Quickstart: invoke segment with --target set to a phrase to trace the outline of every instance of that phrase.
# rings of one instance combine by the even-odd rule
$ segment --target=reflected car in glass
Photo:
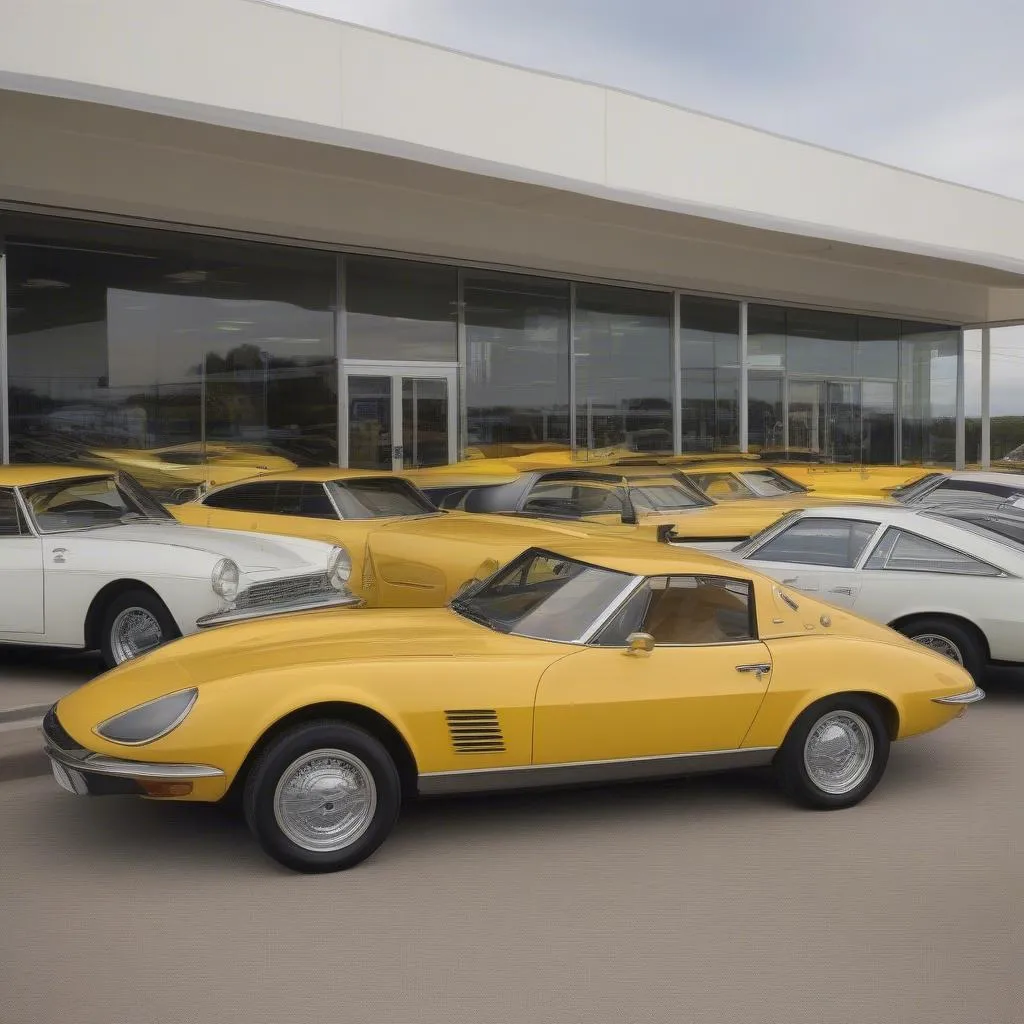
[[[851,807],[869,795],[883,777],[892,742],[943,727],[984,696],[962,668],[884,627],[809,599],[744,566],[654,542],[571,540],[554,549],[531,549],[442,609],[355,611],[287,617],[211,631],[102,676],[57,702],[43,721],[46,747],[57,783],[75,794],[129,793],[172,800],[240,802],[253,836],[271,858],[297,871],[322,872],[351,868],[372,854],[388,837],[406,797],[645,779],[769,765],[791,799],[819,810]]]
[[[229,621],[354,603],[356,599],[345,589],[350,567],[341,549],[314,541],[184,527],[129,474],[89,471],[81,467],[0,466],[0,643],[99,650],[108,666],[122,663],[179,636]]]
[[[963,665],[978,679],[990,662],[1024,663],[1024,635],[1019,608],[1024,604],[1024,515],[1020,511],[954,504],[920,508],[852,505],[795,512],[726,556],[777,579],[784,584],[887,625]]]

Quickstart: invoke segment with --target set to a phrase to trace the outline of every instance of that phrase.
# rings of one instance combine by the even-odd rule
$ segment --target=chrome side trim
[[[214,766],[195,764],[166,764],[131,761],[93,753],[77,756],[57,748],[47,741],[43,747],[48,757],[66,767],[84,772],[129,779],[140,778],[165,779],[189,779],[222,777],[225,773]]]
[[[635,758],[494,768],[472,769],[422,773],[418,777],[418,790],[423,795],[434,795],[577,785],[593,783],[663,778],[747,767],[761,767],[770,763],[777,750],[773,746],[741,749],[649,756]]]
[[[325,596],[312,600],[304,599],[272,606],[241,609],[232,609],[203,616],[196,620],[197,628],[202,629],[245,621],[295,613],[324,610],[331,608],[357,605],[362,603],[362,599],[349,592]]]
[[[959,694],[943,697],[932,698],[933,702],[951,705],[966,705],[978,702],[985,699],[986,695],[984,690],[976,686],[975,688],[969,691]]]

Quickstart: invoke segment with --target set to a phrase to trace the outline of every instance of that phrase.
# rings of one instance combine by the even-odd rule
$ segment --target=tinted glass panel
[[[457,319],[458,279],[455,267],[389,259],[352,257],[345,260],[347,321],[346,330],[346,359],[415,361],[419,360],[453,361],[457,359]]]
[[[523,276],[467,272],[464,283],[465,319],[467,359],[466,377],[469,447],[490,458],[518,454],[550,446],[569,446],[569,288],[567,283]]]
[[[893,540],[888,535],[882,540],[887,549],[873,553],[864,568],[882,568],[892,571],[912,571],[985,576],[998,575],[998,571],[969,555],[934,541],[899,530],[892,530]]]
[[[739,358],[739,304],[733,301],[682,297],[680,301],[680,317],[682,420],[682,447],[684,451],[705,451],[735,448],[738,444]]]
[[[447,379],[441,378],[413,378],[407,377],[402,379],[402,467],[414,468],[444,465],[449,462],[449,437],[448,422],[449,400]]]
[[[313,518],[336,519],[337,515],[326,493],[323,485],[318,483],[280,482],[276,485],[275,506],[276,514]]]
[[[578,286],[576,296],[577,445],[582,448],[599,448],[622,444],[637,450],[671,451],[673,446],[671,329],[672,297],[663,293],[594,286]]]
[[[392,419],[392,379],[388,377],[376,377],[349,375],[347,379],[348,403],[348,423],[349,467],[361,469],[388,470],[392,468],[393,442]]]
[[[383,517],[418,515],[434,512],[435,508],[427,499],[405,481],[396,479],[355,479],[331,482],[328,487],[344,519],[369,519]]]
[[[334,347],[334,257],[264,244],[243,245],[173,233],[35,218],[5,217],[8,264],[8,313],[12,459],[19,461],[75,462],[128,468],[141,482],[168,498],[175,488],[208,480],[205,464],[233,475],[308,462],[336,462],[336,375]]]
[[[268,483],[244,485],[209,494],[202,503],[209,507],[222,509],[255,512],[276,513],[276,485]]]
[[[867,544],[877,529],[877,524],[852,520],[807,518],[800,520],[767,542],[749,556],[755,560],[849,568],[854,567]]]
[[[934,326],[904,323],[902,327],[901,350],[901,381],[902,461],[907,462],[926,462],[953,463],[955,459],[955,424],[958,330]]]

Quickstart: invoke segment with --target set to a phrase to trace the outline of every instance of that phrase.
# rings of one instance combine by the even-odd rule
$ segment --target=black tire
[[[111,669],[129,659],[118,656],[123,646],[117,643],[113,636],[115,625],[122,614],[134,608],[146,612],[156,623],[159,629],[159,639],[155,647],[181,636],[180,631],[174,619],[162,601],[149,590],[136,589],[122,593],[106,606],[101,617],[99,647],[106,666]]]
[[[943,616],[923,616],[901,624],[896,627],[899,632],[910,639],[920,642],[917,638],[932,637],[951,645],[959,655],[959,662],[977,682],[981,682],[986,660],[983,646],[976,634],[968,627],[953,619]],[[936,653],[947,653],[939,648]]]
[[[847,808],[859,803],[875,788],[884,773],[889,758],[890,740],[888,728],[878,705],[869,698],[854,694],[826,698],[810,706],[794,722],[773,761],[776,776],[784,792],[800,806],[823,810]],[[852,787],[841,792],[833,792],[819,784],[808,770],[805,760],[805,749],[808,739],[825,717],[837,713],[854,716],[856,728],[870,729],[872,744],[869,762],[863,775]]]
[[[277,736],[258,756],[246,780],[243,803],[246,822],[265,853],[282,865],[298,872],[311,873],[333,872],[354,867],[374,853],[390,833],[398,817],[402,793],[399,772],[384,745],[362,729],[341,721],[322,720],[299,725]],[[375,800],[355,835],[334,846],[318,849],[302,844],[286,831],[279,816],[276,796],[279,783],[300,758],[318,750],[329,750],[350,761],[347,770],[358,780],[367,771],[372,779]],[[336,809],[328,794],[314,797],[324,801],[318,810],[327,814]]]

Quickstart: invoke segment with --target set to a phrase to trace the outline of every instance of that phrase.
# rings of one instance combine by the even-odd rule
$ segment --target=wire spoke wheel
[[[131,660],[159,646],[164,639],[163,630],[156,616],[146,608],[135,606],[124,609],[117,614],[111,626],[110,644],[114,659],[119,664]]]
[[[809,730],[804,746],[803,755],[804,766],[811,783],[822,792],[832,795],[844,795],[856,789],[871,771],[875,753],[874,733],[867,721],[854,711],[838,709],[824,714]]]
[[[910,637],[913,641],[933,651],[946,657],[963,666],[964,658],[960,649],[950,638],[936,633],[923,633]]]

